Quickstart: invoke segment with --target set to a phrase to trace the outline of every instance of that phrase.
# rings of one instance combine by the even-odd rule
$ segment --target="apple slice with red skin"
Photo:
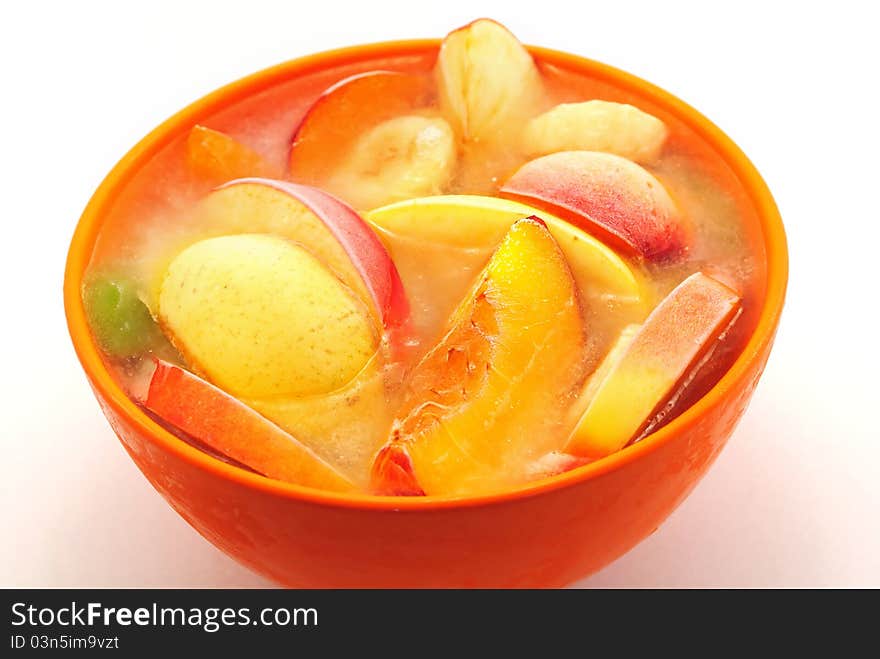
[[[221,216],[234,208],[235,221],[247,225],[227,227],[238,232],[254,232],[275,233],[299,242],[311,251],[356,292],[367,297],[386,332],[392,347],[404,340],[409,328],[410,308],[399,274],[389,254],[373,230],[354,209],[335,197],[317,188],[290,182],[260,178],[245,178],[232,181],[216,189],[203,203],[200,212],[216,216],[217,223],[229,222]],[[210,217],[204,220],[209,227],[212,223]],[[272,224],[264,227],[260,222]]]
[[[213,385],[184,369],[158,359],[143,403],[145,407],[165,421],[216,451],[270,478],[326,490],[345,492],[355,490],[354,485],[327,463],[289,434],[250,408]]]
[[[321,186],[333,172],[345,159],[356,139],[383,121],[430,106],[432,93],[427,77],[399,72],[378,70],[353,75],[337,82],[322,93],[302,118],[292,137],[289,159],[290,174],[295,180]]]
[[[197,124],[191,130],[186,143],[186,154],[188,166],[196,176],[209,182],[213,185],[248,176],[274,178],[282,174],[277,167],[272,166],[257,152],[226,134]]]
[[[619,450],[631,441],[645,437],[672,411],[678,399],[710,357],[714,349],[740,315],[740,296],[724,284],[698,271],[687,278],[662,300],[641,326],[628,326],[586,386],[587,393],[575,404],[584,410],[564,449],[567,453],[596,459]]]
[[[645,169],[630,160],[612,154],[588,151],[567,151],[555,153],[532,160],[521,167],[505,182],[500,191],[501,196],[528,204],[556,214],[626,254],[657,262],[672,261],[685,250],[689,242],[689,231],[683,216],[663,184]]]

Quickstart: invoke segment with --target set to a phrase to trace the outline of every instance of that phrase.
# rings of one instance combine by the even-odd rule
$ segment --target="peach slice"
[[[585,102],[561,104],[529,121],[523,135],[524,150],[531,158],[562,151],[595,151],[611,153],[637,162],[650,163],[658,158],[669,131],[661,120],[631,105],[600,100],[593,100]]]
[[[454,135],[448,123],[443,118],[415,115],[405,115],[382,122],[358,138],[342,163],[327,180],[323,188],[343,198],[357,208],[368,209],[404,199],[440,193],[447,187],[453,174],[457,155]]]
[[[505,236],[469,294],[451,318],[446,334],[412,371],[402,406],[395,417],[389,443],[377,456],[373,468],[373,489],[380,493],[416,493],[457,495],[501,488],[527,479],[527,465],[542,455],[560,448],[558,428],[565,400],[581,378],[583,368],[584,328],[575,284],[565,259],[543,222],[533,217],[517,221]]]
[[[633,322],[642,320],[646,314],[649,297],[639,275],[608,247],[572,225],[550,214],[510,200],[472,195],[447,195],[414,199],[386,206],[367,213],[364,218],[375,227],[397,265],[408,291],[416,299],[432,299],[431,308],[414,310],[414,322],[424,334],[433,335],[437,327],[446,320],[474,277],[478,273],[515,221],[531,215],[540,216],[563,252],[580,291],[589,306],[599,311],[613,306],[621,315]]]
[[[186,359],[218,386],[236,396],[248,398],[299,397],[334,391],[353,380],[377,351],[378,340],[367,308],[309,252],[291,241],[271,235],[241,234],[201,240],[183,251],[170,263],[160,290],[158,316],[163,328]]]
[[[344,162],[356,140],[362,135],[384,121],[429,106],[431,102],[431,90],[427,77],[382,70],[353,75],[336,83],[323,92],[307,112],[296,129],[292,140],[289,159],[290,174],[297,181],[322,186],[338,165]]]
[[[634,162],[612,154],[588,151],[564,151],[541,157],[526,163],[500,188],[502,196],[537,206],[559,215],[614,247],[627,253],[654,261],[671,260],[687,248],[689,237],[681,213],[661,182]]]
[[[211,384],[175,365],[159,360],[143,403],[146,408],[214,450],[271,478],[322,489],[342,492],[354,490],[354,485],[340,473],[293,437],[242,403]]]
[[[186,153],[188,166],[199,177],[215,185],[238,178],[249,177],[262,177],[273,178],[280,175],[278,169],[269,164],[263,157],[248,147],[225,134],[196,124],[191,130],[186,143]]]
[[[202,237],[241,233],[267,233],[289,238],[305,246],[368,305],[387,332],[393,348],[397,337],[404,337],[409,317],[409,306],[398,272],[387,251],[369,225],[349,206],[319,189],[292,183],[267,179],[250,178],[233,181],[208,194],[193,211],[191,220],[202,228]]]
[[[458,136],[465,142],[506,142],[520,129],[542,99],[542,82],[532,57],[514,35],[496,21],[479,19],[448,34],[443,41],[439,53],[435,72],[441,109],[452,124]]]
[[[493,197],[473,195],[440,195],[397,202],[365,213],[365,220],[379,230],[380,237],[386,239],[388,235],[405,236],[432,244],[475,249],[494,249],[517,220],[534,215],[539,216],[558,244],[570,265],[576,280],[587,289],[595,287],[620,298],[639,300],[643,295],[638,276],[617,254],[592,236],[551,214],[518,202]]]
[[[580,399],[581,408],[586,407],[565,448],[566,453],[597,459],[620,449],[632,440],[645,436],[670,413],[683,390],[687,387],[741,313],[740,298],[733,290],[704,274],[696,273],[683,281],[660,303],[641,327],[627,328],[587,385],[588,391]]]

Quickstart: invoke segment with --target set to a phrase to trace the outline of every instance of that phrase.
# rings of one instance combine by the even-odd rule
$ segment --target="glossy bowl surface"
[[[145,163],[211,112],[304,73],[375,57],[422,55],[440,46],[436,39],[372,44],[322,53],[278,65],[230,84],[190,105],[152,131],[117,164],[94,194],[77,225],[69,251],[64,284],[65,311],[74,347],[101,407],[129,455],[161,495],[203,536],[242,564],[281,584],[296,587],[553,587],[570,583],[602,568],[652,533],[690,492],[720,452],[744,412],[768,358],[783,304],[789,266],[783,224],[766,184],[741,150],[705,117],[665,91],[620,70],[587,59],[542,48],[529,48],[541,61],[585,73],[635,94],[681,119],[721,156],[746,190],[759,218],[767,262],[766,294],[755,331],[732,367],[705,396],[672,422],[643,441],[599,461],[561,475],[499,494],[464,498],[402,498],[334,494],[267,479],[216,460],[176,438],[142,412],[111,378],[88,331],[81,295],[82,279],[102,223],[120,192]]]

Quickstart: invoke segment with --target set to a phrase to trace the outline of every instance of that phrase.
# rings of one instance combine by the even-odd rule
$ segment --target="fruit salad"
[[[339,59],[218,107],[154,155],[127,185],[101,229],[81,293],[95,342],[122,389],[153,419],[183,441],[239,468],[305,487],[378,495],[461,497],[513,489],[602,459],[652,434],[701,398],[733,363],[753,328],[765,282],[757,219],[738,180],[706,142],[666,109],[597,74],[593,77],[525,47],[502,25],[483,18],[450,33],[438,47],[421,47],[410,54]]]

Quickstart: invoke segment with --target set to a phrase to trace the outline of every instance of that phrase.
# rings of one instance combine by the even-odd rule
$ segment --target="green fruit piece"
[[[126,278],[104,274],[92,277],[84,286],[83,297],[86,311],[92,331],[99,346],[112,356],[122,358],[133,357],[148,350],[163,336],[149,311],[138,295],[136,285]]]

